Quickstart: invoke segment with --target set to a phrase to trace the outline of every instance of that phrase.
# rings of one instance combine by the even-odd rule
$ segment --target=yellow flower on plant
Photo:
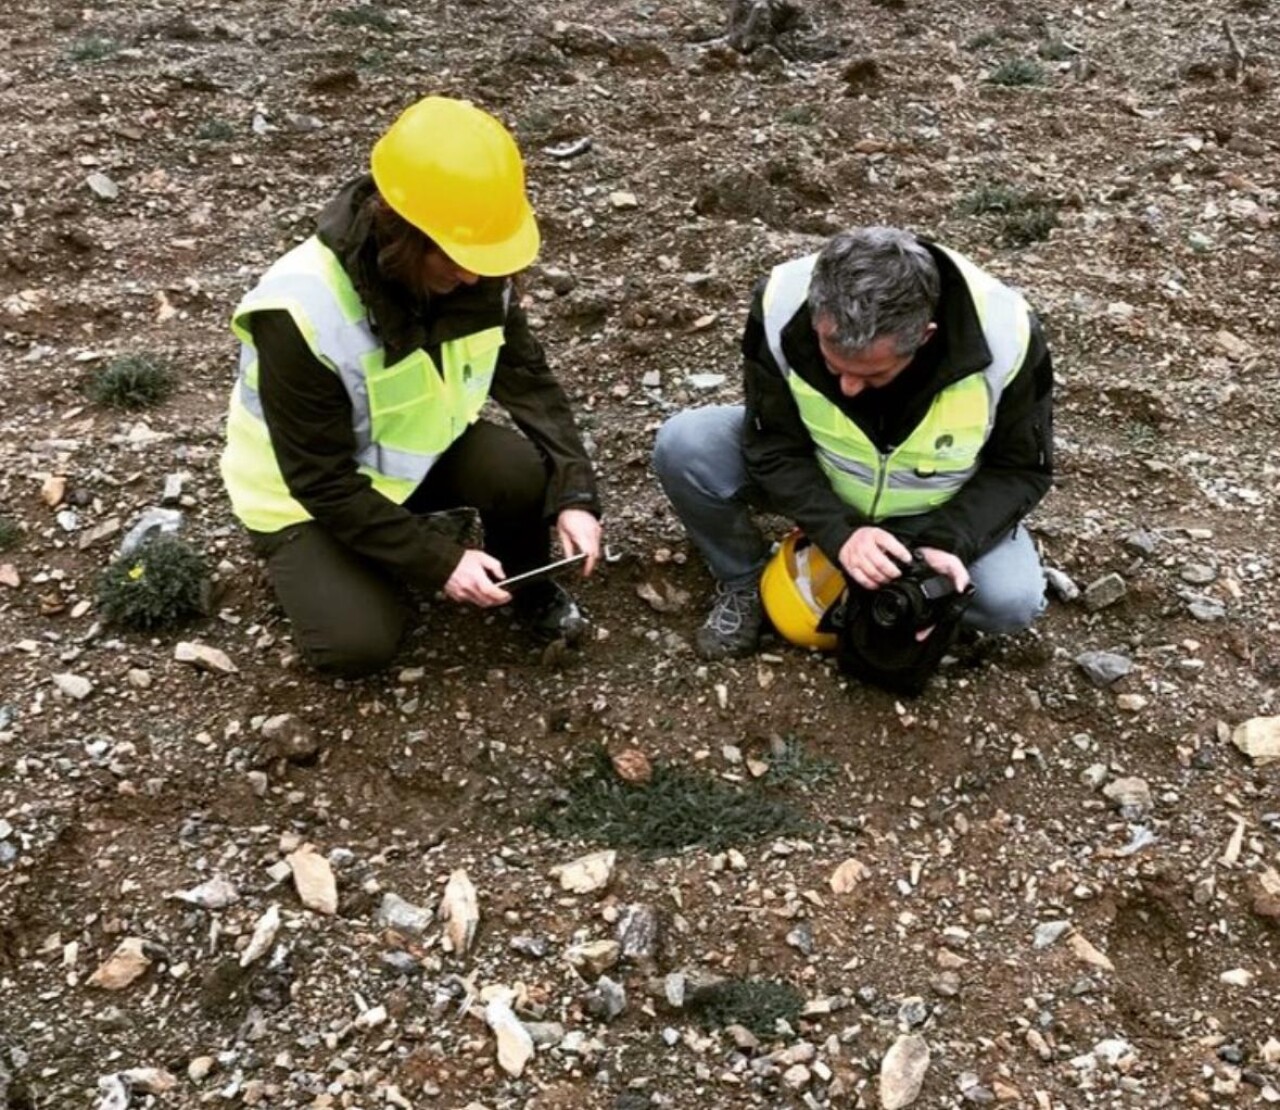
[[[142,577],[144,573],[144,565],[140,563],[133,566],[128,572],[128,577],[132,580],[136,581]]]

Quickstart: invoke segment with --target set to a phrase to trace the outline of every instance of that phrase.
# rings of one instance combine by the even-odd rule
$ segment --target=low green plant
[[[1006,60],[996,67],[988,77],[990,83],[1007,87],[1030,86],[1040,85],[1044,83],[1046,75],[1044,68],[1039,62],[1031,58],[1016,58]]]
[[[174,536],[161,534],[149,538],[137,550],[112,562],[100,577],[98,585],[98,607],[107,621],[137,631],[150,631],[175,626],[203,613],[202,598],[208,573],[204,558],[196,549]]]
[[[96,35],[90,35],[72,42],[67,51],[67,58],[74,62],[90,62],[103,60],[112,56],[120,50],[119,44],[113,40]]]
[[[170,395],[175,385],[174,377],[167,364],[155,357],[148,355],[127,355],[115,359],[97,371],[89,381],[88,392],[94,402],[113,408],[135,410],[158,404]]]
[[[351,28],[362,27],[381,33],[390,33],[397,30],[397,24],[385,13],[370,7],[355,7],[334,11],[329,18],[339,26]]]
[[[989,30],[972,35],[964,44],[966,50],[973,52],[987,48],[997,43],[1001,37],[998,31]]]
[[[663,854],[696,844],[714,851],[768,837],[808,831],[813,825],[793,806],[755,785],[739,786],[706,773],[668,764],[656,765],[648,783],[630,783],[619,778],[603,748],[571,769],[557,801],[542,807],[538,823],[559,837],[583,839],[615,847],[632,847],[651,854]]]
[[[1025,203],[1026,194],[1012,186],[998,183],[988,183],[980,186],[960,201],[958,209],[961,214],[970,215],[979,215],[995,212],[1007,213],[1016,210]]]
[[[792,785],[811,786],[827,779],[836,770],[836,765],[831,761],[821,757],[811,755],[799,740],[789,737],[775,747],[767,759],[769,768],[761,780],[766,785]]]
[[[1000,236],[1007,242],[1016,246],[1024,246],[1046,239],[1053,228],[1057,226],[1057,206],[1046,203],[1035,203],[1008,214],[1000,221]]]
[[[779,117],[781,122],[805,126],[810,126],[816,123],[818,118],[816,110],[812,105],[806,104],[792,106],[784,110]]]
[[[233,125],[228,121],[218,118],[211,118],[200,124],[195,133],[195,138],[200,141],[215,142],[227,141],[235,137],[236,131]]]
[[[0,552],[7,551],[17,546],[23,534],[18,523],[9,516],[0,517]]]
[[[689,1008],[695,1011],[704,1025],[711,1029],[735,1024],[743,1026],[760,1038],[771,1038],[777,1036],[777,1021],[782,1020],[793,1026],[803,1010],[804,996],[794,987],[782,981],[762,979],[740,980],[731,979],[697,990],[688,1001]]]

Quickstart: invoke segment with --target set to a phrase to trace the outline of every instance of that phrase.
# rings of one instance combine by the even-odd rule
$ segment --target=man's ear
[[[920,342],[920,346],[926,344],[936,333],[938,329],[936,322],[932,321],[925,325]]]

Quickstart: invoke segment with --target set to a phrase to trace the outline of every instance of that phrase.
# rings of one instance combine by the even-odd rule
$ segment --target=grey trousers
[[[761,500],[750,484],[740,446],[744,409],[740,406],[711,406],[684,411],[670,418],[659,431],[654,452],[654,469],[680,520],[717,581],[730,588],[754,584],[770,554],[770,546],[752,517]],[[1042,613],[1046,603],[1043,571],[1037,552],[1025,528],[1015,527],[1012,533],[968,567],[975,588],[975,597],[963,620],[965,624],[984,632],[1009,632],[1028,627]]]

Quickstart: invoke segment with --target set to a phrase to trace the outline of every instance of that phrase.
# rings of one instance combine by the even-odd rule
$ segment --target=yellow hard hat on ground
[[[380,193],[393,210],[432,239],[455,264],[481,276],[504,276],[522,270],[536,258],[540,243],[539,229],[525,193],[523,162],[514,138],[497,119],[466,101],[428,96],[406,109],[376,143],[371,156],[371,174]]]
[[[837,635],[818,631],[818,626],[829,607],[839,598],[845,588],[845,577],[801,531],[795,530],[786,537],[763,571],[760,588],[765,611],[777,632],[792,643],[824,651],[834,650],[837,645]]]

